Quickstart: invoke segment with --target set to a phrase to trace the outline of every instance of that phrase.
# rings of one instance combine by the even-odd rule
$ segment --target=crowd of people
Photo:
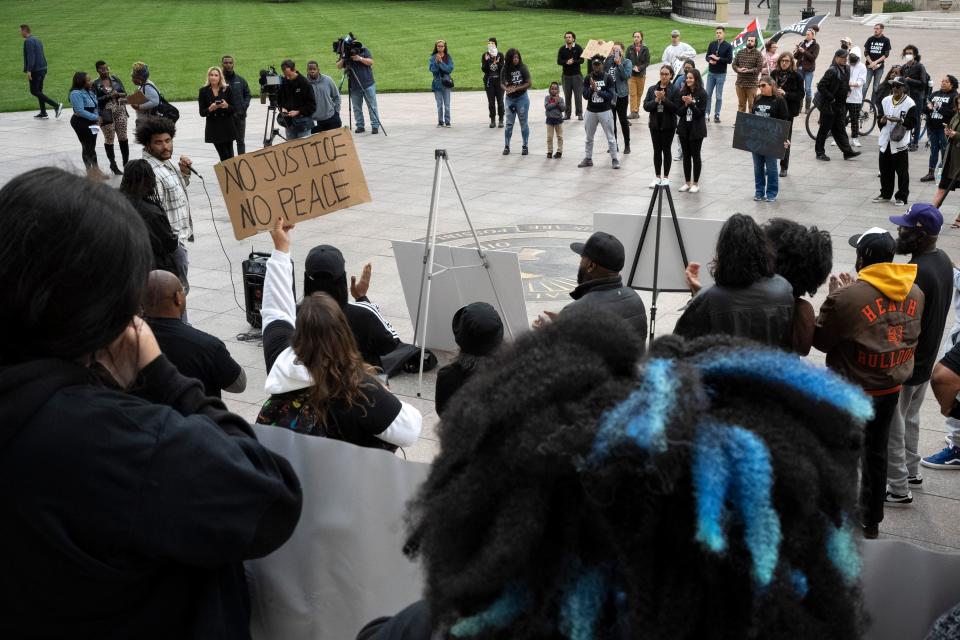
[[[699,263],[686,266],[691,297],[671,335],[649,343],[646,306],[624,279],[625,251],[620,239],[600,231],[569,247],[580,258],[570,305],[538,316],[531,332],[508,344],[498,309],[480,301],[463,306],[451,319],[459,353],[436,375],[440,452],[409,511],[406,553],[423,561],[427,585],[422,601],[360,630],[359,639],[544,637],[853,638],[863,634],[858,536],[876,539],[886,508],[908,508],[924,481],[921,468],[960,470],[960,311],[942,354],[943,329],[960,288],[960,272],[937,244],[944,223],[939,205],[959,174],[955,79],[948,75],[937,96],[910,98],[920,54],[912,47],[905,71],[878,82],[889,47],[865,44],[868,71],[845,69],[855,47],[840,48],[817,86],[824,127],[849,158],[842,116],[859,112],[845,86],[891,90],[880,102],[882,200],[893,197],[890,170],[902,178],[920,103],[942,124],[943,180],[935,204],[918,203],[848,240],[856,252],[856,274],[834,274],[830,233],[779,217],[760,225],[750,215],[730,215],[718,235],[709,286],[702,286]],[[12,553],[0,579],[8,607],[0,628],[18,636],[249,637],[250,608],[242,562],[270,554],[290,537],[301,514],[302,488],[291,464],[258,442],[249,422],[225,409],[221,394],[243,392],[247,376],[222,341],[188,324],[191,159],[173,156],[176,119],[140,62],[130,77],[139,92],[135,137],[143,158],[128,160],[126,90],[104,61],[97,61],[97,79],[78,71],[69,96],[86,166],[96,168],[96,135],[102,129],[111,170],[123,175],[119,190],[52,167],[21,173],[0,189],[0,219],[10,239],[0,250],[0,333],[14,338],[0,342],[0,496],[7,515],[0,540]],[[416,444],[424,423],[420,411],[391,392],[385,370],[404,343],[369,296],[371,265],[351,277],[341,250],[324,243],[305,252],[300,304],[294,286],[293,226],[279,217],[272,228],[261,311],[267,395],[255,423],[390,452]],[[719,121],[723,80],[704,81],[676,30],[652,84],[644,83],[650,57],[641,33],[590,61],[586,76],[573,32],[557,54],[563,72],[545,96],[549,158],[561,159],[564,120],[584,119],[588,168],[598,125],[605,133],[614,170],[630,148],[630,121],[647,112],[658,187],[669,179],[675,137],[682,153],[685,192],[698,192],[708,120]],[[792,122],[808,99],[818,44],[809,32],[794,54],[758,50],[752,36],[735,56],[719,28],[707,60],[735,71],[741,111]],[[492,38],[482,60],[492,129],[504,125],[506,155],[519,117],[524,156],[528,153],[531,76],[516,48],[501,54]],[[223,160],[241,152],[249,89],[226,55],[197,96],[206,138]],[[290,138],[339,126],[339,91],[311,60],[306,79],[285,59],[279,103]],[[947,447],[924,457],[919,450],[919,411],[929,386],[947,422]],[[430,58],[439,127],[449,127],[453,58],[441,39]],[[756,199],[775,203],[790,153],[782,161],[754,153]],[[379,126],[372,76],[356,72],[351,100],[360,133],[366,101],[374,134]],[[370,68],[373,57],[362,47],[339,61]],[[806,298],[826,284],[830,292],[818,311]],[[826,355],[825,369],[802,359],[814,348]],[[42,73],[29,80],[43,108]],[[123,169],[116,165],[114,138],[120,142]],[[895,202],[906,205],[903,180]]]

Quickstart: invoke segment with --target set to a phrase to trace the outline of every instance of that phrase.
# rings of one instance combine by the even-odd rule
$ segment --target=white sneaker
[[[661,183],[661,181],[659,178],[655,178],[649,185],[648,187],[649,189],[653,189]]]
[[[691,189],[690,185],[684,184],[679,187],[678,191],[681,192],[686,192],[690,190]]]
[[[862,147],[862,146],[858,139],[854,138],[850,141],[852,146],[857,147]]]
[[[669,186],[670,182],[668,176],[664,178],[660,179],[659,184],[662,186]]]
[[[689,190],[690,193],[699,193],[700,189],[698,185],[692,185]]]

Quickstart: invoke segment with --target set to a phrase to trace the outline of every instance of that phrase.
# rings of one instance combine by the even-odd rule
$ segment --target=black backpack
[[[165,100],[154,83],[148,82],[157,92],[159,97],[159,104],[153,111],[155,115],[171,120],[173,122],[177,122],[180,116],[179,110],[172,104]]]

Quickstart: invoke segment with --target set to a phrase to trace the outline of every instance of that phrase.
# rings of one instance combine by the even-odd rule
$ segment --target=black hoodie
[[[6,558],[0,576],[0,638],[249,638],[249,606],[241,561],[269,554],[291,535],[300,514],[301,490],[290,463],[259,445],[245,420],[228,412],[219,400],[205,397],[198,381],[182,377],[163,355],[143,369],[135,391],[125,393],[106,383],[90,369],[68,361],[47,359],[0,367],[0,545]]]
[[[501,319],[494,308],[490,304],[482,302],[474,302],[457,311],[452,321],[454,336],[461,352],[457,360],[439,370],[437,376],[435,398],[436,411],[438,415],[444,412],[450,399],[467,381],[476,371],[483,357],[488,356],[502,344],[504,328]]]

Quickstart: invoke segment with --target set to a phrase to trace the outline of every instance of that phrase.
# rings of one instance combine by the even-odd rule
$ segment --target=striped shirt
[[[142,157],[151,165],[156,176],[157,184],[157,194],[173,230],[178,236],[181,243],[192,241],[193,233],[193,228],[189,202],[186,191],[189,181],[189,175],[185,176],[180,172],[178,167],[170,160],[162,161],[151,155],[145,148]]]

